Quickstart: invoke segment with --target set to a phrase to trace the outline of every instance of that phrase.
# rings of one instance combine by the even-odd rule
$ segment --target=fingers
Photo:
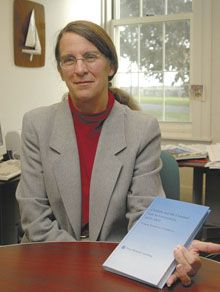
[[[184,286],[189,286],[191,284],[191,280],[190,276],[186,273],[186,270],[185,270],[183,265],[182,264],[178,264],[176,267],[176,272],[177,270],[178,277],[181,281]]]
[[[192,276],[196,274],[201,266],[201,261],[199,257],[195,252],[187,250],[186,248],[182,246],[178,246],[174,251],[174,255],[177,263],[177,266],[175,271],[169,278],[167,282],[167,286],[171,286],[179,278],[183,285],[187,286],[191,284],[191,280],[190,276]]]
[[[210,242],[204,242],[197,240],[193,240],[189,248],[189,250],[193,250],[195,252],[201,252],[212,253],[216,253],[220,252],[220,244],[218,244]]]
[[[175,269],[175,271],[168,279],[166,283],[168,287],[172,286],[172,284],[174,284],[178,279],[177,272]]]
[[[201,266],[201,261],[199,257],[199,252],[213,253],[217,253],[220,252],[220,244],[218,244],[210,242],[203,242],[198,240],[194,240],[188,249],[182,246],[178,246],[174,251],[174,255],[177,263],[177,266],[175,272],[171,275],[167,281],[167,286],[170,286],[179,279],[180,279],[183,285],[187,286],[191,284],[191,281],[190,276],[192,276],[196,274],[200,268]]]
[[[191,278],[188,276],[183,267],[181,264],[178,264],[176,267],[176,269],[172,275],[168,278],[167,283],[166,283],[169,288],[172,284],[174,284],[179,278],[180,280],[184,286],[189,286],[191,283]]]
[[[174,251],[174,255],[177,262],[177,263],[182,265],[187,274],[192,276],[195,275],[200,268],[201,266],[201,261],[199,257],[196,252],[190,251],[184,247],[182,246],[178,246]]]

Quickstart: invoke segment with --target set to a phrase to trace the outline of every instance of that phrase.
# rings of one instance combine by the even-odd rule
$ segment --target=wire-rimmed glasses
[[[94,64],[101,56],[102,55],[97,53],[93,52],[95,53],[86,53],[83,57],[79,58],[77,58],[71,55],[68,55],[61,58],[60,62],[60,66],[64,69],[74,69],[78,60],[80,60],[84,62],[84,63],[87,67],[88,68]]]

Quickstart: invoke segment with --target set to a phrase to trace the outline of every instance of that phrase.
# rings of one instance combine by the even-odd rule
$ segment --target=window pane
[[[189,98],[170,96],[173,95],[178,95],[179,90],[181,95],[188,87],[187,88],[181,87],[183,88],[177,88],[173,90],[169,89],[166,89],[166,95],[167,95],[165,99],[165,121],[171,121],[175,122],[178,121],[185,122],[189,122],[190,113],[189,112]]]
[[[165,1],[163,0],[143,0],[143,16],[163,15],[165,12]]]
[[[138,17],[140,16],[140,0],[120,0],[120,18]],[[115,1],[116,3],[118,2],[116,1]]]
[[[192,0],[166,0],[168,1],[162,0],[115,0],[115,5],[119,5],[121,6],[116,6],[116,9],[120,10],[119,17],[120,18],[138,17],[141,16],[150,16],[157,15],[172,14],[187,13],[192,12]],[[140,8],[142,4],[142,15],[140,13]]]
[[[161,23],[158,23],[154,24],[145,24],[141,25],[140,32],[140,64],[141,70],[157,71],[161,71],[163,67],[163,59],[162,61],[163,55],[163,36],[162,38],[163,24]]]
[[[116,44],[119,57],[119,68],[118,73],[115,78],[116,83],[115,86],[121,88],[129,93],[136,99],[143,111],[152,114],[160,121],[165,121],[188,122],[190,118],[190,107],[188,89],[190,81],[190,21],[186,20],[158,21],[153,22],[153,16],[151,23],[143,23],[141,18],[139,24],[115,25]],[[139,8],[139,2],[143,4],[143,14],[153,15],[166,14],[168,8],[164,4],[177,6],[174,10],[179,13],[186,12],[183,1],[146,0],[132,1],[121,0],[120,4],[127,3],[126,12],[127,16],[137,12]],[[191,1],[185,0],[185,4],[191,6]]]
[[[185,75],[184,81],[177,77],[179,73],[180,72],[165,72],[164,74],[165,96],[165,120],[168,121],[181,121],[188,122],[189,120],[189,100],[188,87],[189,79],[186,79],[190,76],[187,72]]]
[[[138,26],[136,25],[127,25],[125,26],[119,26],[118,29],[120,33],[119,36],[120,40],[119,57],[119,72],[131,72],[138,71],[138,58],[137,54],[138,46]]]
[[[189,84],[189,72],[182,73],[182,72],[173,72],[166,71],[164,74],[164,85],[167,86],[182,86],[188,84]],[[181,77],[180,79],[180,75],[181,73]]]
[[[165,59],[166,61],[165,66],[165,70],[170,71],[180,71],[180,75],[179,77],[183,80],[183,76],[181,76],[185,71],[189,71],[190,61],[190,25],[188,21],[183,21],[185,22],[170,22],[166,23],[165,30],[166,31],[165,36],[165,46],[166,44],[165,51],[165,55],[166,55]]]
[[[192,12],[192,0],[168,0],[168,6],[167,13],[170,14],[185,13]]]
[[[117,87],[118,87],[124,90],[134,97],[135,99],[139,101],[138,98],[139,92],[139,74],[137,73],[117,73]]]
[[[162,73],[157,72],[159,73],[148,73],[144,74],[144,78],[140,88],[140,99],[138,100],[141,108],[144,112],[148,113],[154,116],[159,120],[162,120],[163,116],[163,84],[162,79],[163,81]]]

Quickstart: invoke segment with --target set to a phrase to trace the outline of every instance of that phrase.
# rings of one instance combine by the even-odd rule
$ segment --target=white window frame
[[[204,96],[202,100],[190,100],[190,110],[191,122],[178,123],[172,122],[160,122],[160,126],[163,140],[185,141],[206,142],[211,142],[212,139],[211,134],[211,48],[212,38],[211,21],[212,1],[202,0],[193,0],[193,6],[192,8],[193,12],[181,15],[175,15],[176,20],[186,18],[191,20],[191,44],[190,67],[190,84],[200,84],[204,86]],[[105,15],[104,15],[102,24],[109,33],[115,42],[116,37],[114,34],[114,25],[121,25],[125,24],[125,20],[121,19],[112,19],[113,11],[113,7],[112,0],[102,0],[102,5]],[[144,22],[151,22],[151,18],[153,17],[155,21],[164,21],[164,16],[150,16],[148,17],[144,17]],[[138,18],[130,18],[126,20],[126,24],[137,22]],[[166,22],[170,17],[166,16]]]

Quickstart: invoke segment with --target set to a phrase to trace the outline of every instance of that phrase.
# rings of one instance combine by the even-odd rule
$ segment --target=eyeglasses
[[[79,58],[75,58],[74,56],[70,55],[66,56],[60,60],[60,66],[64,69],[74,69],[76,64],[78,60],[82,60],[87,67],[88,68],[92,66],[101,56],[101,54],[93,53],[88,53],[83,56],[85,57]]]

